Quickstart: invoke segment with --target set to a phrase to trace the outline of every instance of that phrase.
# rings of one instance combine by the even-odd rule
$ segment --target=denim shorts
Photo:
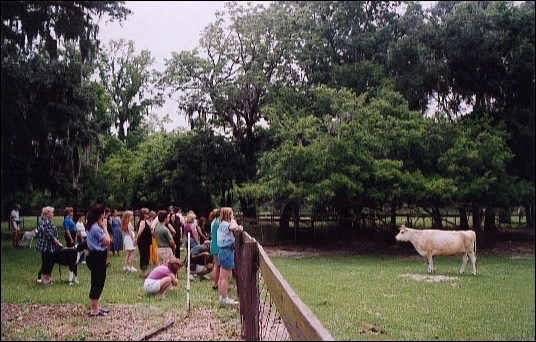
[[[218,256],[219,262],[220,260],[220,265],[222,269],[234,269],[235,267],[234,254],[234,250],[229,248],[220,248]]]
[[[160,289],[160,284],[161,280],[146,278],[144,282],[144,289],[147,294],[155,294],[159,293]]]

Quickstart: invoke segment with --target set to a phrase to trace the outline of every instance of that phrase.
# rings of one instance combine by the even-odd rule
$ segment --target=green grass
[[[411,274],[426,276],[426,265],[420,258],[372,257],[355,255],[297,258],[273,257],[272,261],[291,286],[336,340],[535,340],[534,257],[478,256],[478,276],[473,276],[470,272],[463,275],[458,274],[462,257],[437,257],[434,261],[437,275],[456,277],[454,281],[430,282],[412,280],[404,275]]]

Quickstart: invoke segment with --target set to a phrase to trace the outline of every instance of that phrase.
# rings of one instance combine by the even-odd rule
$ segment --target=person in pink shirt
[[[162,298],[166,290],[171,286],[178,286],[178,272],[183,265],[182,261],[175,258],[171,258],[166,264],[157,266],[151,271],[147,277],[144,282],[144,289],[147,295],[154,294],[158,298]]]

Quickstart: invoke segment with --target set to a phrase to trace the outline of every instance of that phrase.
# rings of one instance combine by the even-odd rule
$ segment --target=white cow
[[[435,272],[432,259],[434,255],[445,256],[450,256],[463,254],[460,273],[464,272],[467,262],[468,256],[470,257],[473,269],[473,274],[476,275],[476,235],[474,231],[470,230],[463,230],[451,231],[431,229],[420,230],[416,229],[408,228],[404,225],[402,225],[399,232],[396,236],[396,241],[407,241],[411,242],[419,254],[427,259],[428,265],[428,272],[431,273]]]

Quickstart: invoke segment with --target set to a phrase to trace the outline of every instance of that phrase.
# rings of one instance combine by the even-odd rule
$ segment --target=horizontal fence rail
[[[247,340],[285,340],[289,339],[303,341],[333,341],[334,339],[310,310],[301,300],[273,264],[261,245],[246,232],[235,233],[236,241],[235,255],[237,260],[237,285],[240,302],[240,312],[242,323],[242,335]]]

